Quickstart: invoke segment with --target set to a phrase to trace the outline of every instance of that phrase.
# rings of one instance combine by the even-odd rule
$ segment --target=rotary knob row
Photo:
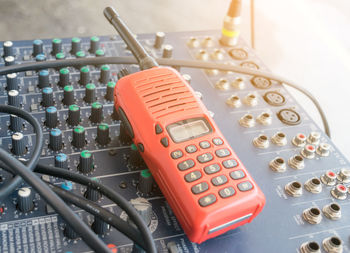
[[[72,145],[77,148],[82,148],[85,146],[86,142],[85,135],[86,135],[85,130],[85,128],[81,126],[76,126],[73,130],[73,136]],[[97,136],[96,140],[98,144],[103,145],[107,145],[110,141],[109,132],[109,128],[108,124],[102,123],[97,128]]]

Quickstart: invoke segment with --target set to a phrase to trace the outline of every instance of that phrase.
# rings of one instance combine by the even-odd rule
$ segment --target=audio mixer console
[[[17,105],[29,112],[41,122],[45,139],[41,162],[86,174],[113,188],[133,203],[149,225],[159,252],[321,252],[349,252],[350,221],[349,208],[350,163],[284,87],[275,81],[260,77],[213,70],[204,70],[181,68],[180,72],[200,97],[229,143],[266,196],[266,204],[261,214],[250,223],[201,244],[192,243],[188,240],[169,206],[153,181],[144,164],[139,158],[135,146],[125,141],[120,133],[120,122],[115,116],[113,108],[113,90],[120,71],[125,68],[130,72],[139,71],[138,65],[104,65],[100,66],[86,66],[23,72],[0,77],[0,103]],[[2,202],[0,209],[0,252],[90,252],[89,247],[70,230],[52,208],[48,205],[29,187],[22,187]],[[253,50],[241,39],[235,47],[224,47],[219,44],[220,32],[215,31],[177,33],[157,34],[138,35],[138,39],[153,56],[158,57],[211,61],[267,71],[266,67]],[[0,66],[38,61],[59,60],[65,58],[110,56],[132,56],[119,36],[105,36],[101,37],[5,42],[0,50],[1,55],[11,54],[15,56],[1,58]],[[0,118],[0,145],[18,157],[27,158],[32,154],[35,138],[31,126],[15,117],[2,114]],[[133,244],[130,240],[113,228],[106,226],[97,226],[93,216],[73,206],[79,216],[116,252],[131,252]],[[41,176],[45,180],[96,201],[122,218],[128,220],[127,215],[108,200],[97,195],[90,189],[52,177]],[[0,170],[1,185],[9,178],[9,174]],[[249,190],[249,185],[233,186],[235,191]],[[219,167],[219,171],[207,171],[203,168],[202,173],[217,173],[224,168]],[[234,171],[232,179],[244,176]]]

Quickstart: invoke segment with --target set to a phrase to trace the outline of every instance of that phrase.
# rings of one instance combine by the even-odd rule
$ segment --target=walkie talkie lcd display
[[[139,62],[142,71],[125,76],[118,81],[114,90],[115,106],[124,127],[138,148],[144,160],[179,221],[186,234],[191,241],[199,243],[242,225],[251,221],[259,214],[265,203],[265,197],[246,169],[227,142],[202,102],[195,95],[193,90],[180,74],[175,69],[164,67],[159,67],[155,61],[134,38],[129,30],[112,8],[106,8],[105,15],[112,24],[118,31]]]

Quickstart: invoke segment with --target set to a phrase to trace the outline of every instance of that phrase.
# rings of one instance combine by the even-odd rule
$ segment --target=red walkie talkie
[[[115,107],[127,132],[138,147],[143,158],[189,239],[193,242],[200,243],[253,220],[261,211],[265,203],[265,197],[225,139],[202,102],[195,95],[193,90],[180,74],[176,70],[166,67],[159,67],[155,59],[150,56],[132,34],[113,8],[107,7],[104,11],[104,15],[116,29],[138,61],[142,71],[125,76],[117,82],[114,93]]]

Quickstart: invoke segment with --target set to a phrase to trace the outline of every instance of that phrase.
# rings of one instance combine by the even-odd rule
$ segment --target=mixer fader
[[[113,188],[131,202],[145,220],[153,234],[159,252],[303,252],[349,252],[350,220],[349,211],[350,171],[349,162],[310,117],[307,112],[280,83],[261,76],[251,76],[227,71],[180,68],[180,72],[191,85],[206,106],[225,137],[247,169],[265,194],[266,204],[261,214],[250,223],[201,244],[196,244],[189,241],[138,153],[138,147],[130,142],[114,110],[113,91],[118,77],[137,71],[138,65],[114,65],[102,64],[35,71],[29,70],[0,77],[0,103],[19,107],[31,113],[41,123],[45,141],[40,162],[85,174]],[[90,250],[71,228],[29,187],[24,185],[0,204],[0,252],[89,252]],[[163,33],[139,35],[138,39],[152,55],[159,58],[190,59],[223,63],[259,70],[268,70],[252,49],[241,39],[235,47],[225,47],[219,44],[220,33],[216,30],[203,32]],[[88,38],[75,38],[4,42],[0,51],[2,56],[0,66],[32,62],[58,61],[63,59],[108,56],[131,56],[123,41],[117,36],[92,37]],[[19,159],[31,157],[35,140],[32,127],[16,116],[2,114],[0,118],[0,144]],[[129,239],[113,228],[76,207],[72,207],[78,214],[112,248],[118,248],[118,252],[131,252],[133,245]],[[93,190],[74,183],[43,175],[42,179],[99,203],[122,218],[128,221],[128,216],[108,200]],[[5,182],[10,176],[7,172],[0,170],[1,182]],[[220,169],[213,168],[209,171],[201,172],[215,175]],[[242,176],[237,172],[230,176],[238,178]],[[250,185],[242,185],[242,190]]]

